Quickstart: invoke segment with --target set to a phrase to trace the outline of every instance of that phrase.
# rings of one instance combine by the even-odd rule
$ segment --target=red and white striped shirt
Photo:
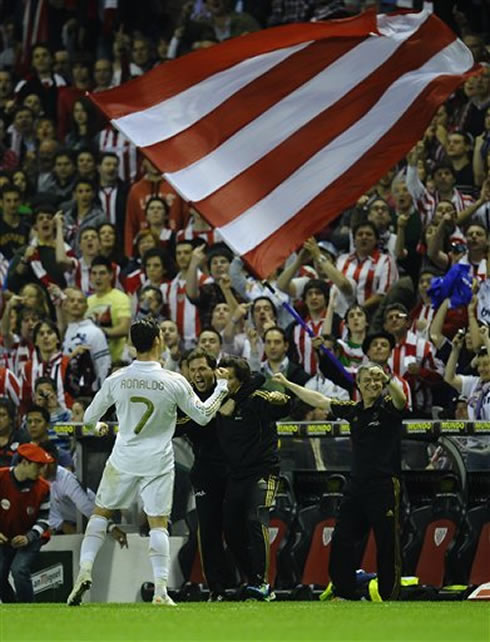
[[[316,354],[312,344],[312,339],[305,329],[299,325],[295,325],[293,332],[293,339],[298,352],[299,362],[305,371],[313,377],[316,373],[318,368],[318,364]],[[321,330],[324,320],[324,319],[314,322],[308,317],[304,320],[307,325],[313,332],[315,337],[321,334]]]
[[[35,382],[40,377],[49,377],[56,382],[58,403],[62,408],[71,407],[73,400],[69,394],[65,391],[64,386],[70,357],[58,352],[47,362],[41,361],[38,356],[37,351],[33,350],[32,360],[25,363],[22,374],[21,383],[22,388],[21,397],[24,409],[29,405],[33,397],[35,389]]]
[[[129,181],[133,182],[136,178],[138,171],[138,154],[136,146],[132,143],[121,132],[109,126],[99,133],[98,137],[99,141],[98,146],[100,154],[107,152],[115,153],[119,159],[119,178],[124,181]]]
[[[117,216],[116,205],[118,185],[111,186],[99,187],[98,195],[101,207],[107,218],[107,219],[111,224],[116,225],[116,220]]]
[[[427,338],[429,335],[429,330],[435,311],[435,310],[431,303],[423,303],[421,300],[413,309],[410,314],[412,321],[410,328],[410,331],[414,333],[421,338]],[[417,329],[418,322],[424,322],[425,324],[423,329]]]
[[[356,253],[346,254],[342,254],[337,260],[337,268],[347,277],[353,280],[357,285],[356,293],[357,295],[357,301],[360,305],[364,305],[367,300],[376,294],[385,294],[398,278],[398,272],[396,263],[390,255],[381,253],[379,250],[375,250],[372,254],[361,260]]]
[[[432,220],[437,206],[441,199],[439,192],[436,189],[433,194],[426,188],[418,176],[416,168],[412,166],[408,166],[406,180],[408,190],[413,198],[421,219],[423,226],[426,227]],[[472,197],[459,191],[458,189],[454,188],[450,199],[458,213],[462,212],[475,201]]]
[[[43,265],[36,241],[31,244],[36,248],[36,251],[30,256],[28,260],[31,268],[38,280],[46,286],[56,283],[51,277]],[[75,254],[71,246],[65,243],[64,246],[67,257],[74,261],[76,260]],[[70,271],[65,271],[64,276],[67,283],[70,279]]]
[[[94,293],[90,281],[90,265],[82,256],[80,259],[74,258],[73,262],[74,264],[74,270],[71,275],[70,283],[81,290],[87,297]],[[125,291],[120,282],[121,268],[117,263],[112,262],[113,277],[112,282],[112,287]]]
[[[436,373],[442,376],[444,369],[443,364],[435,357],[433,344],[422,338],[417,337],[413,332],[409,331],[402,342],[396,344],[389,359],[388,364],[393,373],[401,377],[407,373],[409,365],[417,363],[423,367]]]
[[[10,398],[13,403],[19,407],[20,401],[21,383],[12,371],[4,367],[0,367],[0,396]]]
[[[8,358],[7,367],[14,373],[16,377],[20,379],[25,365],[28,361],[32,359],[35,350],[32,344],[29,344],[22,339],[18,338],[12,347]]]
[[[168,307],[170,319],[176,323],[179,333],[183,340],[186,350],[195,345],[197,337],[200,331],[200,326],[199,313],[197,307],[190,301],[186,295],[186,281],[180,272],[167,286],[164,299]],[[213,281],[210,277],[200,272],[198,279],[198,283],[199,287]]]

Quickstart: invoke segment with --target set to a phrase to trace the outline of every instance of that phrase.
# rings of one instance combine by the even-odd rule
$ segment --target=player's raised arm
[[[180,377],[176,378],[176,403],[182,411],[197,423],[201,425],[206,425],[214,416],[219,408],[221,403],[228,393],[228,385],[227,381],[228,375],[226,369],[220,368],[216,368],[216,375],[217,382],[215,390],[207,400],[203,401],[197,396],[190,385],[184,377]]]
[[[289,390],[304,402],[316,408],[325,409],[329,414],[331,409],[330,407],[331,399],[326,397],[320,393],[303,387],[290,381],[281,373],[277,373],[272,376],[272,381],[281,385],[285,388]]]

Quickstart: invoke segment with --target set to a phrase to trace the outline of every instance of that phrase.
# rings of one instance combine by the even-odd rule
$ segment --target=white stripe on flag
[[[427,19],[428,15],[420,13],[408,22],[405,16],[398,16],[392,21],[401,28],[395,30],[392,38],[374,36],[356,46],[338,60],[241,129],[215,150],[186,168],[164,175],[191,203],[201,201],[240,174],[322,112],[340,100],[350,91],[361,83],[395,53],[400,46],[413,35]],[[360,60],[364,61],[363,65],[358,64]]]
[[[146,109],[112,120],[112,125],[121,131],[138,147],[146,147],[165,140],[181,132],[197,122],[238,91],[292,55],[310,45],[312,40],[295,46],[281,49],[247,59],[222,72],[217,73],[171,98]]]
[[[376,104],[365,116],[321,150],[262,200],[223,227],[218,228],[224,239],[238,254],[243,255],[255,248],[291,219],[316,196],[338,178],[396,124],[391,116],[397,113],[399,119],[429,84],[441,74],[462,74],[473,67],[473,59],[468,49],[459,41],[455,41],[436,55],[415,71],[406,74],[393,83]]]

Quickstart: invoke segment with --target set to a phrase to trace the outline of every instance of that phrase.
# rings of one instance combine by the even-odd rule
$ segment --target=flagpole
[[[354,379],[351,373],[348,372],[337,358],[325,345],[321,345],[320,349],[323,353],[344,376],[352,383],[354,383]],[[287,302],[283,301],[282,306],[296,321],[307,333],[311,338],[315,338],[315,335],[313,331],[291,305]],[[277,295],[276,291],[269,281],[263,279],[262,285],[268,289],[272,294]]]

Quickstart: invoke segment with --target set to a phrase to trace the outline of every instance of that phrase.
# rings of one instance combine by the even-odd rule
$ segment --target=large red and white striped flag
[[[140,148],[185,199],[193,204],[258,275],[265,277],[308,237],[326,225],[368,189],[421,138],[435,110],[465,78],[474,65],[470,50],[437,18],[427,12],[377,16],[369,12],[351,19],[280,27],[240,37],[161,66],[117,88],[90,96],[109,117],[112,123]]]

